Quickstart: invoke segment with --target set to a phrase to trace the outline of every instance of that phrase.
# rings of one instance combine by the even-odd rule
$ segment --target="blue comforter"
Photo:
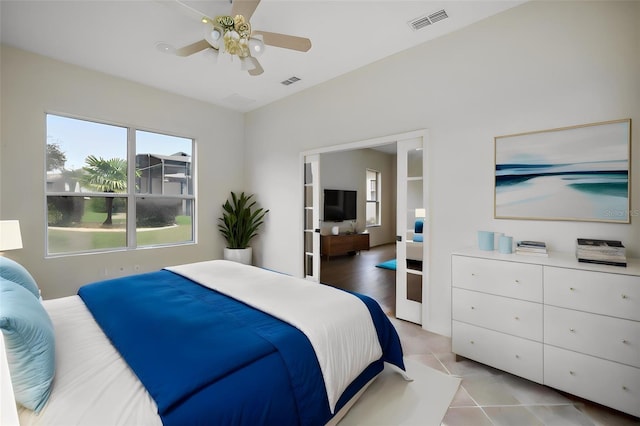
[[[290,325],[227,296],[199,285],[177,274],[163,270],[156,272],[110,280],[84,286],[78,292],[98,323],[157,403],[159,413],[165,425],[205,424],[228,425],[323,425],[332,417],[321,372],[311,344],[304,334]],[[395,330],[376,302],[364,295],[356,295],[366,304],[372,315],[384,354],[382,359],[368,367],[345,392],[338,404],[337,410],[365,383],[382,370],[384,360],[402,368],[402,350]]]

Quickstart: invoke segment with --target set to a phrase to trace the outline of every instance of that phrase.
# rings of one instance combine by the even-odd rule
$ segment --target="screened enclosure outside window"
[[[366,226],[378,226],[381,224],[380,211],[380,191],[381,187],[380,178],[380,172],[371,169],[367,169],[366,172]]]
[[[194,241],[194,180],[192,170],[194,140],[139,130],[133,128],[47,114],[46,166],[47,254],[52,255],[189,243]]]

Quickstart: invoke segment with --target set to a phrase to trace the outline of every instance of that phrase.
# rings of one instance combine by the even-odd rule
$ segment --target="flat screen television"
[[[357,200],[357,191],[353,190],[324,189],[324,221],[331,222],[338,222],[346,220],[356,220]]]

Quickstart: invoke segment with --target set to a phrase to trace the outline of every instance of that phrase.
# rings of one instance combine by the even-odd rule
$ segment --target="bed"
[[[403,371],[402,350],[397,333],[376,302],[371,298],[259,268],[222,260],[215,260],[171,267],[158,271],[94,283],[81,287],[77,295],[43,302],[2,280],[3,298],[9,295],[33,298],[49,318],[55,344],[55,371],[42,403],[17,405],[21,425],[91,424],[96,425],[172,425],[195,424],[238,425],[277,424],[316,425],[335,424],[382,370],[385,362]],[[15,357],[4,325],[3,332],[10,369]],[[2,317],[7,317],[5,300],[2,304]]]

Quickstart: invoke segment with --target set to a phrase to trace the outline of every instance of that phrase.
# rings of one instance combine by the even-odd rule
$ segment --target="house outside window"
[[[134,128],[47,114],[46,166],[45,191],[47,211],[47,255],[93,252],[182,244],[194,242],[195,205],[193,163],[194,143],[193,139],[139,130]]]
[[[381,195],[381,179],[380,172],[370,169],[366,169],[366,226],[381,226],[381,220],[380,213],[381,209],[380,203]]]

